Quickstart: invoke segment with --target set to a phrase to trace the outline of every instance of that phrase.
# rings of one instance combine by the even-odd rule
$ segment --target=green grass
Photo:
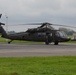
[[[6,42],[6,39],[5,39],[0,36],[0,42]]]
[[[63,43],[73,44],[76,44],[76,41],[70,41],[66,42]]]
[[[28,57],[14,58],[0,58],[0,75],[76,75],[76,56],[52,56],[50,57]]]

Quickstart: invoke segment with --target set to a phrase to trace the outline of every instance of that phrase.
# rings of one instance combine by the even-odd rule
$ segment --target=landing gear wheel
[[[48,45],[49,45],[48,36],[46,36],[46,39],[45,44]]]
[[[10,42],[7,43],[10,44]]]
[[[47,45],[49,45],[49,42],[47,41],[44,43]]]
[[[58,45],[58,42],[54,42],[54,45]]]

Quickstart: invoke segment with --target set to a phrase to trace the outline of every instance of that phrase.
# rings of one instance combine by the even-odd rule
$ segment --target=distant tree
[[[62,28],[64,27],[58,29],[62,31],[63,31],[68,35],[73,35],[74,32],[75,34],[75,31],[67,28]]]
[[[17,32],[14,31],[9,31],[8,34],[13,34]]]

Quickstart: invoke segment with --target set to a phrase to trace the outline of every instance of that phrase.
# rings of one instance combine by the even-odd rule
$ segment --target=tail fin
[[[5,24],[0,22],[0,33],[2,36],[2,37],[6,38],[7,37],[7,33],[6,32],[1,25],[5,25]],[[0,14],[0,19],[2,15],[3,14]]]
[[[7,37],[7,33],[6,32],[1,25],[5,25],[5,24],[0,22],[0,33],[2,36],[2,37],[6,38]],[[0,19],[2,15],[3,14],[0,14]]]
[[[0,34],[1,32],[2,37],[6,38],[7,36],[7,34],[3,27],[1,25],[6,25],[4,23],[0,23]]]

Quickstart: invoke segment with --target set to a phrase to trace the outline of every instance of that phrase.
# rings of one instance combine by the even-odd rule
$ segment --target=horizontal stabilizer
[[[0,22],[0,26],[2,25],[6,25],[5,24]]]

